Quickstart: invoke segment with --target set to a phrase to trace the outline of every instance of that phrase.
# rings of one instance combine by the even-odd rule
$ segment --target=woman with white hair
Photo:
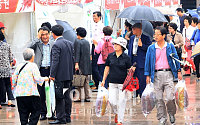
[[[36,64],[34,62],[33,64],[34,58],[34,50],[29,48],[27,48],[23,53],[23,55],[25,62],[22,63],[18,65],[14,73],[12,78],[13,82],[13,87],[15,87],[15,94],[17,102],[21,125],[28,125],[26,124],[32,125],[36,125],[39,119],[41,107],[39,93],[37,88],[37,84],[40,84],[38,85],[42,86],[43,82],[49,80],[48,77],[41,77],[40,74],[39,70]],[[28,121],[29,118],[29,123]]]
[[[109,101],[111,105],[111,107],[115,115],[115,123],[118,123],[118,125],[121,125],[124,119],[124,114],[126,105],[127,97],[127,91],[122,91],[123,84],[126,78],[128,69],[130,69],[131,67],[131,62],[130,57],[126,54],[123,52],[126,50],[126,46],[127,42],[124,38],[120,37],[119,37],[115,40],[113,40],[114,48],[115,52],[109,54],[106,61],[105,66],[106,66],[104,72],[103,80],[102,81],[101,86],[104,86],[106,78],[107,78],[109,72]],[[135,67],[132,68],[135,72]],[[119,101],[119,106],[117,106],[118,102]],[[119,100],[116,99],[118,99],[119,96]]]

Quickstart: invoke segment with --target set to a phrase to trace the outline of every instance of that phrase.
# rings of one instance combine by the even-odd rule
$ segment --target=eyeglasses
[[[154,36],[158,36],[163,34],[154,34]]]

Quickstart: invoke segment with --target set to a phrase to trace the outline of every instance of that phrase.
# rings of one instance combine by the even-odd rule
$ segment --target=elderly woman
[[[174,23],[170,23],[168,29],[168,30],[170,34],[167,34],[167,38],[166,41],[168,42],[172,42],[174,45],[176,49],[179,59],[180,60],[182,60],[181,53],[182,55],[182,48],[184,44],[182,34],[178,32],[177,33],[177,28],[178,28],[176,24]]]
[[[104,76],[102,81],[101,86],[104,86],[106,78],[107,78],[109,72],[109,82],[110,80],[109,87],[109,101],[111,105],[113,111],[115,115],[115,123],[118,123],[118,125],[121,125],[124,119],[124,114],[126,105],[127,97],[127,91],[122,91],[123,84],[125,79],[126,78],[128,69],[131,68],[131,62],[130,57],[126,54],[124,52],[126,48],[127,41],[123,38],[122,37],[118,37],[117,40],[115,40],[113,41],[115,52],[109,54],[106,61],[105,65]],[[117,106],[118,102],[119,101],[119,107]],[[118,93],[119,95],[119,97],[117,97]],[[135,67],[132,69],[135,70]],[[117,100],[118,98],[120,99],[118,100]]]
[[[25,62],[18,65],[13,75],[13,87],[15,87],[15,95],[17,100],[18,110],[20,118],[21,125],[28,125],[26,124],[32,125],[36,125],[39,119],[41,107],[39,93],[37,88],[37,84],[40,84],[38,85],[42,86],[43,82],[50,80],[46,77],[41,77],[40,74],[39,70],[36,64],[34,62],[33,64],[34,58],[34,50],[29,48],[23,52],[23,55]],[[29,118],[29,123],[28,121]]]
[[[13,60],[11,52],[11,49],[9,45],[5,42],[2,41],[5,39],[5,38],[2,32],[0,30],[0,103],[6,100],[4,99],[5,97],[5,92],[7,92],[8,100],[8,106],[10,106],[14,107],[16,105],[12,104],[11,100],[15,100],[14,99],[11,89],[11,84],[10,80],[11,74],[11,64]],[[2,108],[0,104],[0,109]]]

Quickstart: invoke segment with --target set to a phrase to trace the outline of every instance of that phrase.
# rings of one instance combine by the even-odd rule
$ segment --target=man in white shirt
[[[103,38],[104,37],[103,30],[104,25],[103,24],[101,21],[101,12],[97,11],[96,10],[93,14],[93,19],[95,23],[93,29],[93,38],[92,43],[93,41],[92,48],[92,53],[91,51],[92,57],[92,76],[95,83],[95,86],[98,87],[99,83],[100,80],[101,82],[101,76],[99,72],[97,63],[99,56],[99,54],[94,53],[94,48],[95,48],[94,44],[101,40],[101,38]]]

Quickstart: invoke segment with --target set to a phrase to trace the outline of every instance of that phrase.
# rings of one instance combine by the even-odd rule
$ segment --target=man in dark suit
[[[49,40],[50,35],[50,31],[48,27],[44,26],[45,27],[41,27],[38,31],[38,34],[36,38],[28,45],[28,47],[33,49],[35,54],[35,58],[34,61],[37,65],[40,71],[42,77],[49,77],[50,73],[50,55],[51,49],[54,43],[54,40],[50,39]],[[48,119],[46,117],[47,112],[45,90],[45,84],[41,85],[43,86],[37,85],[40,96],[41,105],[42,107],[41,112],[41,116],[40,120],[44,120]],[[52,113],[52,117],[49,119],[55,120],[56,118],[54,114],[55,113]]]
[[[73,77],[74,63],[74,48],[72,42],[65,40],[62,35],[64,30],[64,28],[60,25],[56,25],[52,27],[52,33],[53,37],[55,40],[55,42],[53,46],[51,51],[50,76],[50,80],[55,80],[53,81],[59,82],[65,86],[63,87],[68,89],[65,92],[65,88],[63,91],[64,95],[64,99],[60,99],[56,98],[56,112],[57,120],[53,122],[49,122],[49,124],[63,124],[70,123],[71,121],[71,115],[72,101],[70,97],[70,92],[72,84]]]
[[[152,42],[151,42],[149,37],[143,34],[142,33],[142,27],[141,23],[137,23],[132,26],[133,37],[132,35],[129,42],[128,55],[130,56],[132,64],[136,62],[137,63],[136,68],[136,70],[134,76],[138,78],[139,82],[139,88],[136,92],[136,98],[139,94],[141,98],[141,96],[146,86],[146,77],[144,75],[144,68],[146,55],[147,49]]]

